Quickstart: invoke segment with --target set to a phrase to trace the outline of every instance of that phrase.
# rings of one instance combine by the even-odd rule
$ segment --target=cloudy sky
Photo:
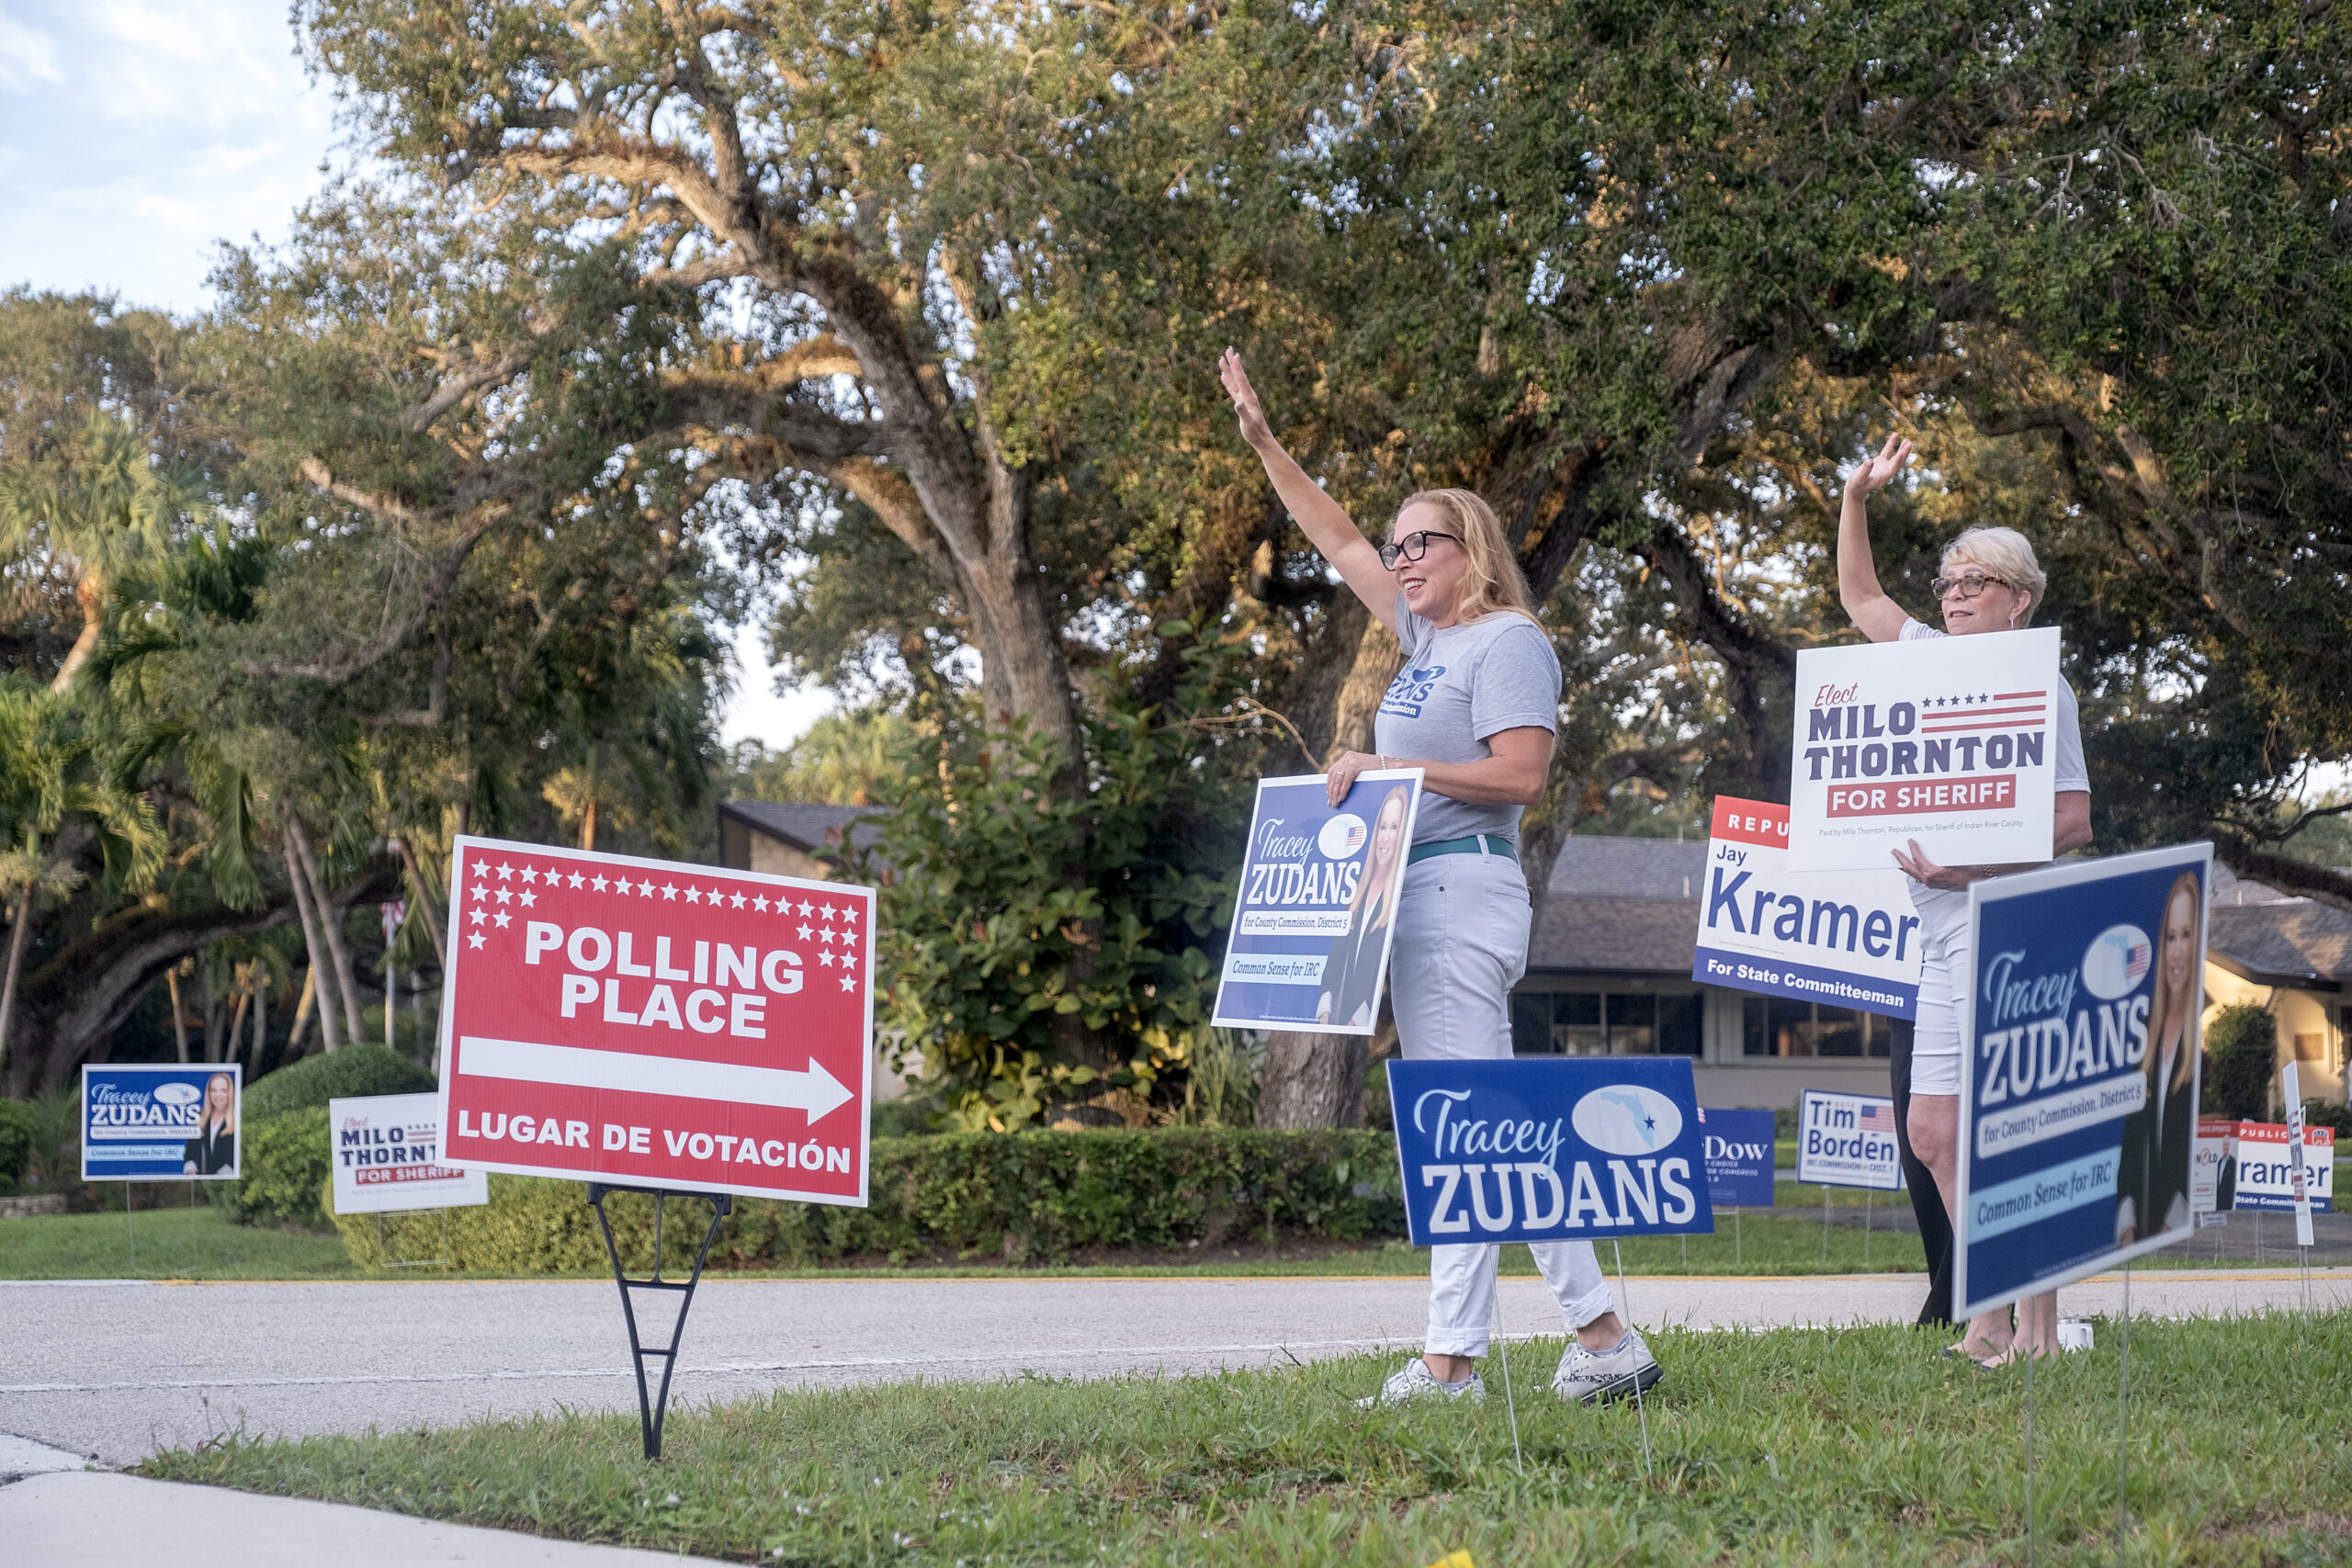
[[[333,91],[307,77],[297,55],[284,0],[0,0],[0,286],[110,291],[126,302],[194,312],[211,302],[204,283],[220,240],[282,239],[292,213],[322,183],[322,165],[348,166],[356,154],[337,123]],[[739,637],[740,690],[725,718],[726,739],[756,736],[776,746],[797,736],[828,705],[810,693],[777,697],[756,637]]]

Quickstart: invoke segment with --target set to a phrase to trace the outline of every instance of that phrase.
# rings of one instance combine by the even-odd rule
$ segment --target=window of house
[[[1830,1005],[1780,997],[1749,996],[1743,998],[1743,1055],[1752,1057],[1887,1057],[1891,1052],[1892,1021],[1881,1015]]]
[[[1702,998],[1694,994],[1659,996],[1648,993],[1589,991],[1515,993],[1512,1004],[1513,1044],[1517,1054],[1580,1056],[1667,1054],[1700,1055],[1702,1037]]]

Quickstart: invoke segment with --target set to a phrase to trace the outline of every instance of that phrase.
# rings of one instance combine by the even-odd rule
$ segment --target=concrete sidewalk
[[[174,1568],[286,1568],[332,1562],[337,1568],[406,1568],[414,1564],[467,1563],[472,1568],[652,1568],[655,1564],[709,1563],[712,1560],[566,1541],[447,1524],[351,1506],[254,1495],[87,1471],[40,1474],[0,1487],[0,1556],[30,1568],[123,1568],[127,1564],[169,1563]]]
[[[569,1409],[630,1411],[636,1400],[616,1290],[601,1281],[370,1282],[168,1285],[119,1282],[0,1284],[0,1315],[12,1325],[14,1355],[0,1380],[0,1429],[115,1465],[236,1430],[255,1437],[409,1429]],[[1426,1281],[1420,1278],[916,1280],[887,1277],[855,1280],[707,1280],[696,1296],[673,1391],[673,1408],[756,1396],[776,1389],[904,1380],[1207,1371],[1417,1346],[1426,1319]],[[1643,1325],[1745,1328],[1911,1321],[1926,1292],[1922,1275],[1877,1274],[1810,1278],[1632,1278],[1626,1311]],[[2136,1273],[2132,1303],[2137,1316],[2225,1314],[2296,1306],[2300,1283],[2291,1270]],[[1539,1280],[1508,1279],[1500,1292],[1503,1324],[1514,1337],[1559,1333],[1558,1314]],[[2110,1315],[2120,1310],[2120,1279],[2104,1276],[2062,1292],[2063,1312]],[[2313,1271],[2314,1307],[2352,1305],[2352,1269]]]

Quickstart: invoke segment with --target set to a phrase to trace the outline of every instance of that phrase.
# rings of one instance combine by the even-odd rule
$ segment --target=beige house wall
[[[831,880],[830,869],[812,856],[763,832],[752,831],[748,835],[751,864],[750,869],[758,873],[785,875],[811,880]]]
[[[2336,1005],[2347,999],[2342,996],[2256,985],[2210,963],[2204,971],[2208,1006],[2202,1021],[2208,1027],[2222,1007],[2248,1004],[2267,1009],[2276,1019],[2280,1061],[2298,1060],[2299,1036],[2306,1049],[2299,1059],[2299,1074],[2303,1100],[2346,1100],[2345,1043],[2335,1023]]]

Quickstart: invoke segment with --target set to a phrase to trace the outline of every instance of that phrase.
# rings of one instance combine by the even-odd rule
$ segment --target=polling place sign
[[[1788,865],[1789,808],[1768,803],[1716,796],[1691,978],[1710,984],[1757,993],[1803,998],[1905,1019],[1916,1017],[1920,965],[1920,920],[1911,900],[1909,877],[1890,863],[1876,870],[1797,873]]]
[[[1776,1122],[1773,1111],[1762,1110],[1731,1110],[1701,1108],[1698,1111],[1702,1139],[1702,1152],[1711,1200],[1715,1206],[1772,1207],[1775,1201]]]
[[[1258,788],[1212,1023],[1220,1027],[1371,1035],[1375,1026],[1419,798],[1420,769],[1363,772],[1339,807],[1330,806],[1323,775],[1263,779]]]
[[[1970,886],[1973,970],[1966,1000],[1953,1292],[1956,1315],[1964,1317],[2059,1286],[2188,1236],[2194,1226],[2191,1187],[2199,1123],[2199,1021],[2211,846],[2201,843],[1978,881]],[[2242,1168],[2237,1202],[2246,1203]]]
[[[82,1077],[81,1135],[83,1180],[154,1180],[238,1179],[241,1175],[241,1064],[84,1066]]]
[[[487,1171],[454,1168],[440,1162],[438,1094],[418,1094],[333,1099],[328,1104],[333,1212],[338,1215],[481,1205],[488,1203]]]
[[[1806,649],[1797,655],[1795,733],[1792,751],[1789,866],[1801,871],[1883,870],[1894,864],[1891,852],[1916,839],[1931,863],[1947,865],[2040,862],[2052,858],[2060,634],[2052,627],[1996,634]]]
[[[1711,1233],[1713,1224],[1690,1064],[1687,1058],[1393,1060],[1387,1065],[1410,1238],[1415,1246],[1590,1239],[1649,1234]]]
[[[459,836],[452,855],[449,958],[442,1008],[441,1159],[462,1168],[661,1189],[741,1193],[863,1206],[866,1198],[875,891],[859,886]]]
[[[1797,1179],[1803,1183],[1892,1190],[1902,1185],[1902,1168],[1894,1103],[1891,1098],[1806,1089],[1800,1100]]]

